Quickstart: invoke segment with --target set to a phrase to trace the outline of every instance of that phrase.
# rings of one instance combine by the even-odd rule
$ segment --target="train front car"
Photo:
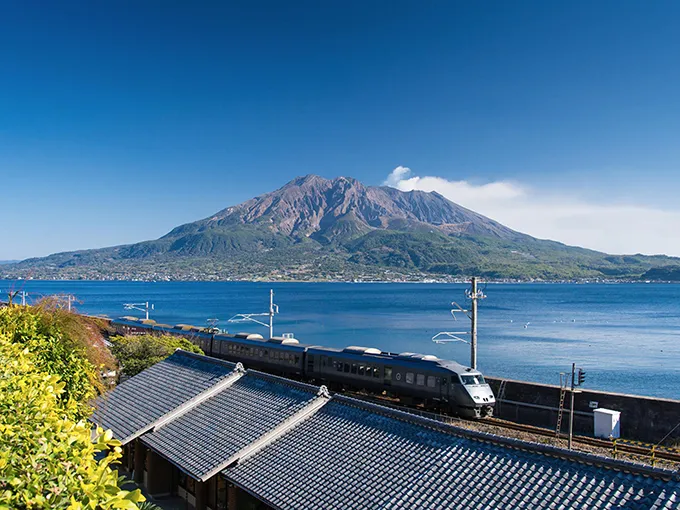
[[[452,401],[456,403],[458,414],[470,418],[483,418],[492,416],[495,403],[495,398],[492,390],[480,372],[471,368],[463,366],[455,362],[441,360],[440,365],[448,369],[451,373],[451,383]]]

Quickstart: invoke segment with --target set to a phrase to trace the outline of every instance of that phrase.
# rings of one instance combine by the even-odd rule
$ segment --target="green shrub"
[[[111,355],[103,345],[98,345],[91,338],[100,334],[98,328],[81,316],[51,307],[48,301],[41,306],[30,307],[24,306],[12,306],[0,309],[0,331],[12,342],[27,348],[33,355],[32,359],[37,369],[45,373],[59,376],[64,388],[59,394],[59,398],[65,401],[72,400],[78,404],[81,417],[87,416],[89,412],[88,402],[103,389],[100,375],[101,370],[112,365]]]
[[[163,336],[145,335],[132,335],[128,336],[117,336],[110,338],[113,354],[121,364],[123,373],[129,376],[133,376],[156,363],[168,357],[178,348],[188,351],[203,354],[202,350],[184,338],[167,335]]]
[[[137,509],[137,503],[145,500],[139,490],[127,491],[121,489],[117,472],[109,467],[121,457],[120,443],[112,439],[112,432],[98,429],[93,441],[90,424],[78,418],[81,413],[74,395],[64,398],[68,383],[44,368],[63,370],[66,359],[80,364],[78,356],[71,357],[54,337],[37,332],[38,339],[31,338],[26,329],[38,331],[37,316],[11,311],[3,313],[3,327],[7,328],[7,319],[16,320],[14,334],[0,333],[0,509],[30,508],[35,509]],[[44,348],[51,345],[57,348],[55,356],[31,352],[37,341]],[[105,456],[97,461],[94,455],[98,453]],[[16,342],[16,335],[21,337],[22,342]]]

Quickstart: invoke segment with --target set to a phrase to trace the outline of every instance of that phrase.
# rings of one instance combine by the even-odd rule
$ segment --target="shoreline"
[[[77,279],[25,278],[6,278],[2,277],[0,282],[89,282],[93,283],[102,282],[131,283],[261,283],[266,284],[305,283],[316,284],[320,283],[339,284],[436,284],[440,285],[463,284],[469,284],[471,278],[449,280],[447,281],[434,279],[412,280],[357,280],[311,279],[226,279],[222,280],[182,279]],[[486,279],[479,277],[479,283],[499,285],[530,284],[541,284],[590,285],[612,285],[633,284],[644,285],[665,284],[680,284],[680,281],[660,280],[611,280],[605,279],[593,280],[589,279],[579,280],[540,280]]]

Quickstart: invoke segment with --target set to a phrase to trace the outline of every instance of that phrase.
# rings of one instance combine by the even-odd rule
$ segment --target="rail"
[[[610,451],[614,459],[623,454],[649,459],[650,465],[655,466],[659,460],[680,464],[680,449],[671,447],[655,445],[641,442],[623,439],[616,439],[612,440],[595,438],[584,436],[573,436],[573,442],[595,447]],[[399,405],[387,399],[354,392],[344,392],[342,393],[359,399],[449,424],[464,423],[478,423],[548,437],[555,439],[555,430],[501,420],[497,418],[486,418],[476,421],[468,420],[443,413],[435,413],[417,408]],[[558,434],[558,439],[567,439],[567,434]]]

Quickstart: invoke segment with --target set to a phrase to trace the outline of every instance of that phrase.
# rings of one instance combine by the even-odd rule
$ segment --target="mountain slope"
[[[638,277],[644,274],[675,274],[672,269],[680,266],[679,260],[667,257],[612,256],[551,241],[539,240],[508,228],[495,221],[453,203],[439,194],[419,191],[403,192],[392,188],[365,186],[355,179],[344,177],[329,180],[313,175],[297,178],[277,190],[224,209],[205,219],[179,226],[157,240],[109,248],[57,254],[2,267],[7,275],[43,277],[120,277],[214,279],[265,277],[300,278],[328,277],[345,278],[363,274],[383,274],[388,270],[403,274],[478,275],[497,278],[555,278]]]

